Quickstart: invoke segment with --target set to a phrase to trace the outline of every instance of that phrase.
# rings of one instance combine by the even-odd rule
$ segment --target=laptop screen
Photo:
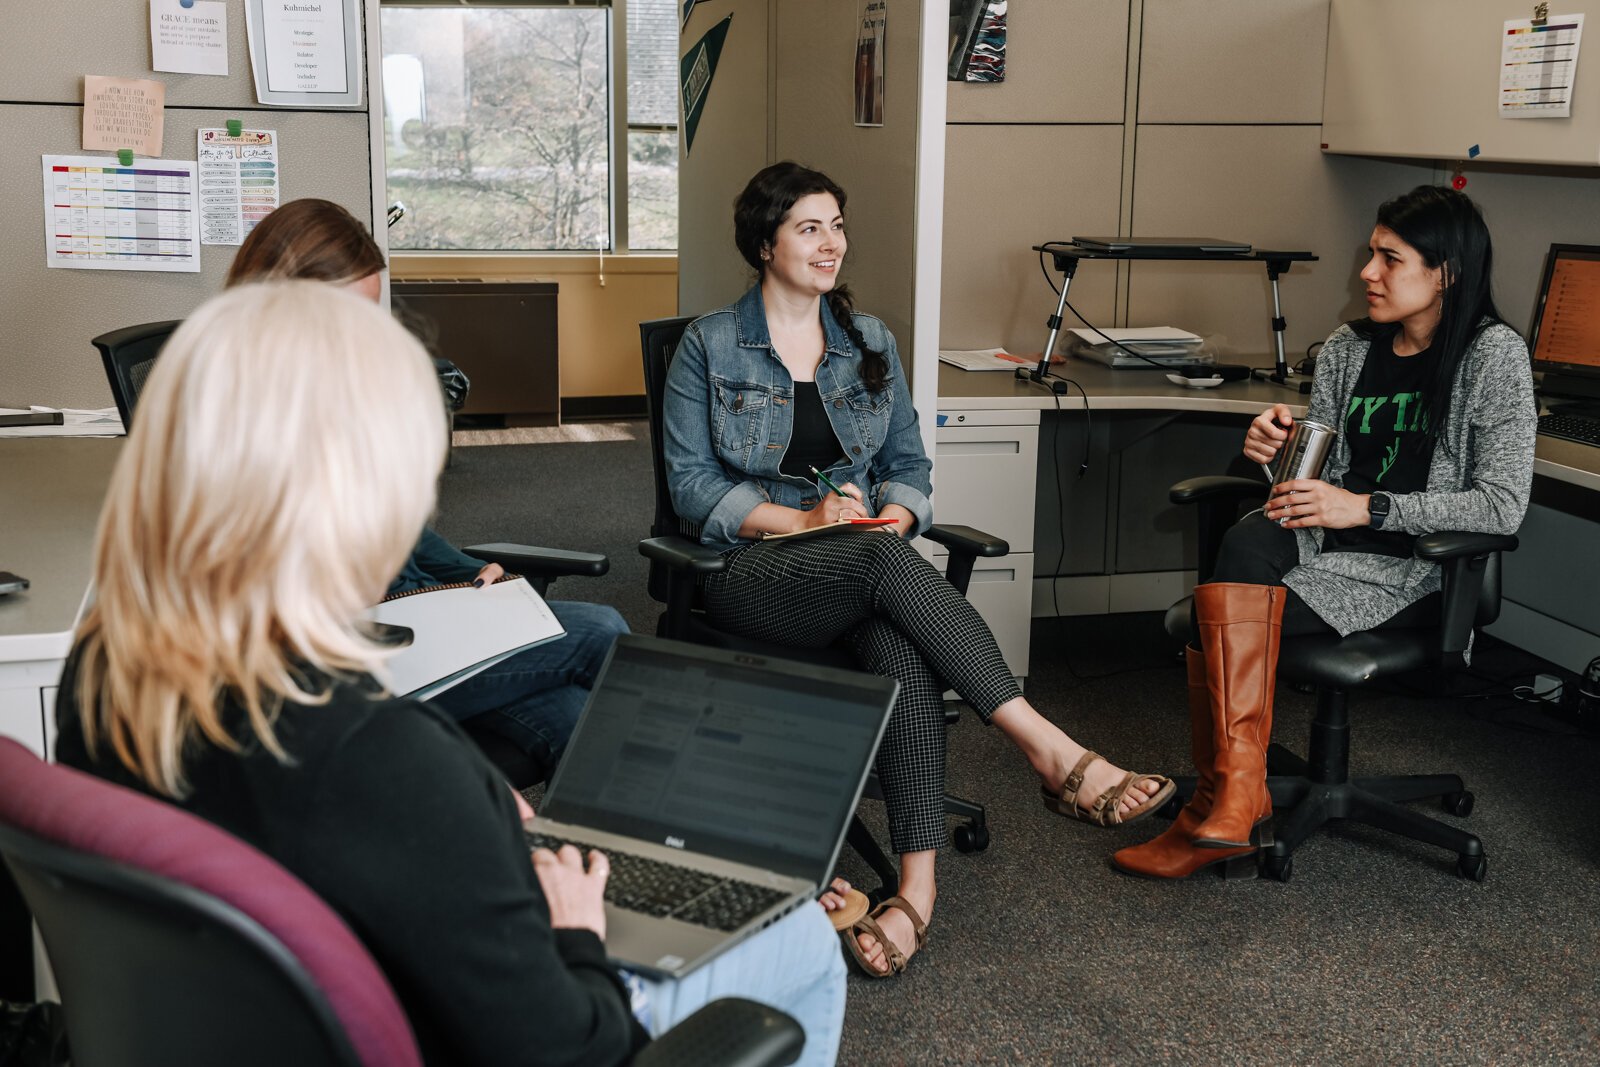
[[[861,790],[897,688],[892,680],[631,635],[618,638],[549,789],[541,813],[553,820],[653,841],[822,883],[836,860],[843,830]]]

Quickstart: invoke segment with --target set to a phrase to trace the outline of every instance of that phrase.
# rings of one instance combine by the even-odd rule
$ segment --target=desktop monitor
[[[1546,398],[1572,398],[1593,401],[1600,400],[1600,246],[1552,244],[1548,253],[1537,300],[1530,337],[1534,370],[1544,374],[1541,392]]]

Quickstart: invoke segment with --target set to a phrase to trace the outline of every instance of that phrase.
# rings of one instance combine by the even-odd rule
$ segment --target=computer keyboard
[[[731,932],[782,900],[786,893],[753,883],[727,879],[689,868],[625,853],[607,852],[611,867],[604,898],[614,906],[652,916],[672,918],[720,931]],[[556,850],[570,842],[586,853],[589,847],[531,831],[523,831],[528,847]]]
[[[1541,415],[1538,420],[1538,433],[1594,446],[1600,447],[1600,418],[1583,415],[1555,413]]]

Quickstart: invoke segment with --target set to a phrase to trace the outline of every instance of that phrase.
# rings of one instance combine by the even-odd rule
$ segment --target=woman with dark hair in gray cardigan
[[[1524,339],[1502,321],[1491,299],[1492,244],[1480,212],[1467,196],[1451,189],[1423,185],[1380,206],[1362,272],[1369,316],[1336,329],[1318,357],[1308,418],[1340,429],[1321,478],[1275,484],[1264,508],[1245,517],[1225,535],[1212,581],[1195,588],[1194,613],[1199,646],[1186,649],[1193,751],[1199,781],[1194,797],[1172,826],[1152,841],[1116,852],[1113,863],[1129,873],[1174,879],[1257,848],[1272,808],[1266,785],[1265,751],[1270,735],[1279,637],[1425,624],[1439,612],[1440,568],[1412,553],[1417,535],[1444,530],[1508,534],[1516,532],[1528,507],[1538,414]],[[1294,420],[1281,403],[1263,412],[1250,425],[1242,452],[1255,463],[1273,462]]]

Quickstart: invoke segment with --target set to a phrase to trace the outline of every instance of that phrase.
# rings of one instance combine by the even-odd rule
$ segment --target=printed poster
[[[150,23],[152,50],[152,69],[161,72],[221,76],[228,75],[227,8],[223,0],[150,0]]]
[[[161,155],[164,132],[164,105],[165,85],[162,81],[85,75],[82,132],[82,148],[87,151],[131,149],[138,156],[152,157]]]
[[[48,267],[54,268],[183,272],[200,271],[198,216],[194,209],[196,162],[185,160],[140,159],[132,166],[122,168],[116,159],[100,156],[72,156],[43,154],[44,228]]]
[[[866,0],[860,16],[857,43],[854,82],[854,124],[859,127],[882,127],[884,115],[886,0]]]
[[[947,80],[974,83],[995,83],[1004,81],[1007,32],[1007,0],[950,0],[948,63]]]
[[[1584,14],[1551,16],[1538,26],[1528,19],[1505,20],[1502,36],[1498,113],[1501,118],[1565,118],[1571,115],[1572,92],[1577,71]]]
[[[201,243],[209,245],[239,245],[262,219],[280,204],[277,132],[272,130],[243,130],[236,138],[223,129],[203,128],[197,131],[197,154],[199,170],[199,210]]]

